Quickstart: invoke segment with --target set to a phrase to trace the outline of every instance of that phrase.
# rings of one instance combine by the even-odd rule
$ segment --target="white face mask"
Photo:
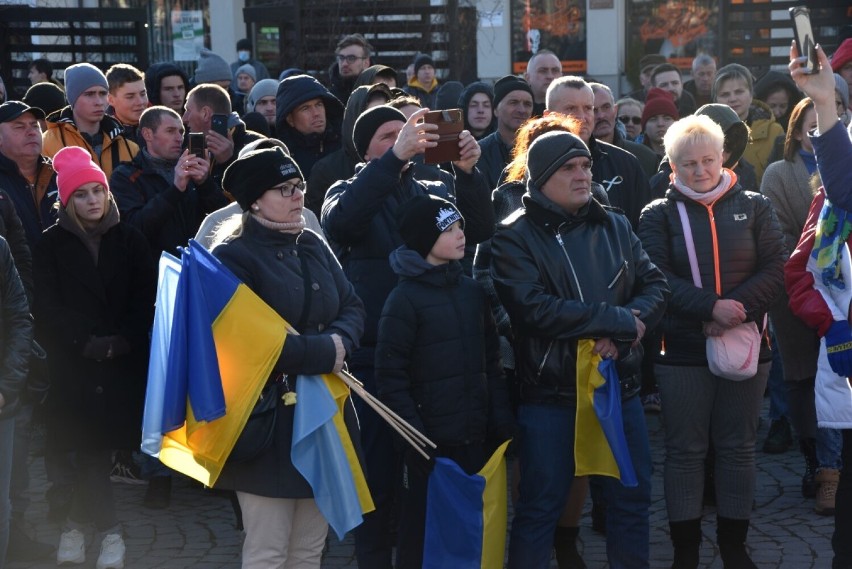
[[[246,62],[249,60],[250,56],[250,52],[248,51],[244,51],[240,50],[242,51],[238,51],[238,59],[242,62]]]

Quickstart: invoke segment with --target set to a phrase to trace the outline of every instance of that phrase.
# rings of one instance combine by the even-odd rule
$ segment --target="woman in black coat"
[[[741,189],[734,171],[723,167],[723,129],[708,116],[689,116],[673,124],[664,137],[665,149],[674,173],[665,198],[652,202],[642,213],[638,234],[652,262],[664,272],[672,292],[665,315],[659,327],[663,348],[655,358],[655,374],[659,383],[666,432],[665,494],[677,569],[697,568],[699,560],[705,456],[711,439],[716,452],[715,475],[718,543],[725,567],[755,568],[745,548],[755,489],[755,444],[758,420],[770,366],[770,354],[765,341],[756,337],[753,355],[759,362],[753,375],[737,382],[712,373],[706,350],[708,338],[721,336],[741,324],[754,328],[754,336],[762,329],[766,313],[783,291],[783,269],[786,256],[780,225],[767,197]],[[690,239],[694,240],[695,259],[688,254]]]
[[[82,523],[90,520],[104,536],[97,567],[123,567],[125,549],[115,511],[109,478],[112,449],[138,447],[149,354],[148,334],[153,319],[156,276],[145,237],[121,222],[104,173],[91,160],[88,153],[76,146],[61,149],[54,158],[60,201],[58,223],[45,231],[34,252],[35,309],[38,333],[50,355],[49,435],[55,448],[76,451],[76,481],[71,510],[57,550],[57,563],[82,563],[86,556]]]
[[[328,525],[317,507],[311,486],[293,465],[290,452],[295,408],[299,386],[296,376],[329,373],[341,370],[345,356],[356,346],[363,330],[364,308],[330,249],[318,235],[303,227],[304,181],[298,166],[279,147],[248,152],[229,166],[223,179],[223,187],[232,194],[245,212],[236,226],[223,226],[218,235],[228,238],[212,252],[241,281],[296,329],[301,335],[289,334],[269,381],[278,385],[279,397],[272,445],[258,456],[242,462],[228,462],[217,482],[216,487],[235,490],[240,504],[246,536],[243,548],[242,567],[319,567]]]

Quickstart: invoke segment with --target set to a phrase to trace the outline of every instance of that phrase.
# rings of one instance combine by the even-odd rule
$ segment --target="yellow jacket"
[[[123,134],[123,127],[116,119],[105,115],[101,122],[101,129],[104,136],[101,156],[97,155],[92,147],[81,134],[74,122],[70,106],[51,114],[47,119],[47,129],[43,136],[43,155],[52,158],[62,148],[69,146],[77,146],[88,150],[94,162],[99,165],[109,179],[114,168],[121,162],[129,162],[140,152],[137,144],[131,140],[126,139]]]
[[[776,121],[770,108],[762,101],[754,98],[749,112],[748,123],[750,130],[750,141],[741,157],[754,166],[757,182],[759,187],[765,170],[769,164],[769,158],[772,153],[776,138],[785,134],[781,125]]]

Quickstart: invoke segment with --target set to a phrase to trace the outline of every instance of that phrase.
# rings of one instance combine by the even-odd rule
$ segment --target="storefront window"
[[[626,65],[628,76],[634,84],[638,86],[639,60],[646,54],[661,54],[666,56],[670,62],[684,70],[690,70],[692,59],[699,53],[707,53],[719,59],[720,47],[718,35],[719,2],[708,0],[654,0],[648,1],[628,0],[628,7]]]
[[[521,73],[525,71],[528,60],[541,49],[548,49],[554,52],[561,60],[564,73],[581,74],[586,73],[586,0],[525,0],[512,3],[512,37],[513,73]]]

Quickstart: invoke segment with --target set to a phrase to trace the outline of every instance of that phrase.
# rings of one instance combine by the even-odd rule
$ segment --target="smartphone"
[[[814,74],[819,72],[819,64],[815,47],[816,44],[813,33],[810,18],[810,13],[808,8],[804,6],[790,7],[789,9],[794,31],[794,36],[800,56],[806,56],[807,58],[804,68],[808,74]]]
[[[459,137],[464,127],[462,109],[448,109],[450,110],[430,111],[425,115],[424,122],[437,124],[439,128],[436,132],[440,136],[437,147],[425,149],[424,162],[428,164],[436,164],[455,161],[460,159]]]
[[[195,155],[200,158],[206,159],[206,143],[205,134],[200,132],[191,132],[189,135],[189,149],[190,153]]]
[[[228,129],[227,124],[228,120],[228,116],[224,114],[213,114],[211,121],[211,130],[224,137],[227,138],[228,134]]]

